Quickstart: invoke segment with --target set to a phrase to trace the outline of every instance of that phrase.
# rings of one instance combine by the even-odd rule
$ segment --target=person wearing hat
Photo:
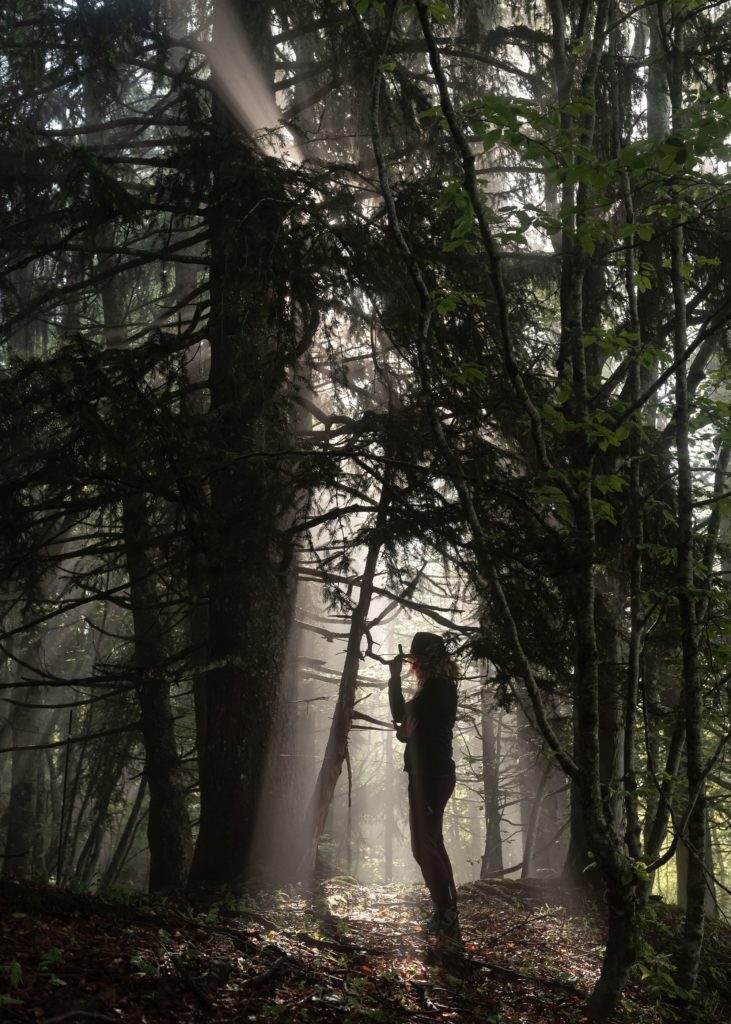
[[[458,669],[447,651],[442,637],[428,632],[416,632],[408,655],[400,654],[390,661],[389,700],[397,738],[405,744],[404,769],[408,774],[409,817],[412,853],[420,868],[431,897],[433,910],[423,927],[429,934],[459,936],[457,897],[451,863],[444,844],[442,832],[444,809],[455,787],[455,765],[452,755],[452,733],[456,717]],[[401,686],[401,670],[404,659],[408,661],[417,683],[416,692],[410,700],[405,701]]]

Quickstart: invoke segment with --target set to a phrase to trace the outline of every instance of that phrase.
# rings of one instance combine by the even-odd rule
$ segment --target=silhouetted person
[[[452,733],[456,717],[458,672],[440,636],[425,631],[414,634],[408,656],[400,655],[390,661],[389,701],[398,739],[405,743],[404,769],[408,774],[409,815],[412,850],[432,899],[433,910],[423,927],[431,934],[459,935],[459,926],[456,891],[451,864],[444,844],[442,832],[444,809],[455,787],[455,765],[452,756]],[[406,702],[401,687],[402,661],[407,659],[417,682],[416,694]]]

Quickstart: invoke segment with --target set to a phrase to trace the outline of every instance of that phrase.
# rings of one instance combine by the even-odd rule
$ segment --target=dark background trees
[[[163,889],[299,876],[320,853],[376,877],[392,877],[404,814],[384,773],[382,663],[419,624],[448,631],[465,668],[460,774],[452,837],[465,871],[558,871],[606,892],[610,927],[604,971],[591,1007],[597,1017],[612,1009],[636,952],[639,919],[656,874],[676,857],[688,924],[678,983],[693,988],[706,912],[725,900],[728,701],[728,235],[726,5],[550,5],[508,11],[478,3],[212,4],[189,8],[126,2],[16,4],[4,14],[2,136],[2,460],[3,872],[96,884],[124,880]],[[381,791],[383,812],[357,793]]]

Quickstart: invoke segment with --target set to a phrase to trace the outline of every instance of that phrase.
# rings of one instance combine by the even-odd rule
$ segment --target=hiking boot
[[[457,909],[453,907],[442,908],[436,907],[426,920],[421,924],[422,929],[429,935],[456,938],[460,936],[459,917]]]
[[[448,907],[440,910],[437,934],[451,938],[460,938],[460,933],[459,914],[456,907]]]
[[[429,934],[433,935],[438,934],[439,930],[440,919],[441,913],[439,908],[436,904],[432,904],[432,910],[428,917],[420,923],[422,930]]]

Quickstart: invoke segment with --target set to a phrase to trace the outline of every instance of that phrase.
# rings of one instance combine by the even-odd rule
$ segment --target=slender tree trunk
[[[489,692],[486,685],[481,692],[482,779],[483,785],[485,832],[485,846],[481,864],[480,877],[484,879],[495,873],[503,872],[503,855],[501,829],[501,815],[499,795],[500,777],[500,756],[493,721],[493,714],[489,705]]]
[[[140,815],[147,791],[147,779],[143,776],[140,780],[135,798],[113,853],[103,875],[100,883],[101,887],[107,887],[115,885],[129,853],[137,828]]]
[[[87,834],[74,868],[74,875],[86,886],[92,884],[94,871],[103,833],[109,821],[111,800],[118,782],[121,769],[129,754],[131,741],[127,741],[116,747],[107,747],[101,760],[101,771],[96,773],[90,783],[93,788],[93,817],[88,826]]]
[[[150,850],[150,891],[181,889],[186,883],[192,850],[191,829],[175,732],[174,718],[170,700],[170,682],[164,672],[165,648],[148,538],[149,512],[145,494],[131,494],[123,498],[122,516],[134,631],[135,668],[139,674],[140,723],[145,750],[145,773],[149,788],[148,839]]]
[[[2,869],[4,877],[29,877],[33,872],[34,861],[33,856],[39,823],[33,811],[37,802],[37,762],[41,751],[30,749],[13,751],[11,755],[11,772],[9,800],[5,817],[6,840]],[[43,734],[39,735],[39,715],[37,710],[15,706],[11,718],[12,746],[27,747],[44,741]],[[29,701],[31,694],[36,702],[46,688],[40,687],[38,689],[17,691],[19,699]]]
[[[191,651],[189,662],[191,667],[196,715],[196,743],[202,743],[205,732],[205,666],[207,658],[208,618],[208,579],[204,538],[210,515],[209,493],[201,478],[204,474],[203,457],[206,447],[207,418],[209,397],[204,386],[210,371],[209,344],[201,337],[192,337],[190,346],[184,350],[181,383],[184,393],[181,403],[181,425],[184,442],[192,452],[197,450],[201,453],[199,465],[192,458],[190,474],[180,474],[178,481],[187,547],[186,566],[189,606],[187,619],[188,635]],[[178,262],[175,266],[174,304],[176,329],[181,339],[190,335],[195,327],[197,306],[194,297],[201,269],[193,264]],[[175,5],[172,12],[171,34],[175,38],[184,38],[187,32],[187,13],[182,5]],[[185,47],[173,47],[170,51],[170,67],[176,75],[183,71],[190,53]],[[179,117],[183,122],[186,115],[187,92],[184,86],[180,92]],[[197,219],[188,218],[181,221],[194,232]],[[201,242],[183,252],[190,255],[200,253]],[[189,135],[183,128],[180,134]]]
[[[599,720],[600,770],[606,814],[617,834],[622,832],[624,812],[622,781],[625,776],[624,761],[625,748],[626,694],[626,674],[623,668],[626,664],[626,654],[622,646],[623,616],[626,599],[624,584],[617,571],[611,570],[599,576],[599,591],[597,595],[597,639],[599,647]]]
[[[669,294],[665,283],[667,276],[663,263],[666,253],[664,222],[658,217],[659,229],[652,238],[646,241],[634,239],[638,262],[646,263],[652,269],[655,285],[637,295],[638,316],[643,343],[662,349],[666,339],[664,324],[670,312]],[[654,4],[645,9],[649,39],[646,95],[648,139],[655,140],[665,138],[670,130],[671,109],[664,36],[666,30],[662,22],[662,8]],[[652,385],[656,379],[658,370],[657,360],[653,360],[648,366],[645,360],[639,370],[642,391]],[[650,400],[645,417],[647,422],[654,427],[657,416],[657,396]]]
[[[384,828],[384,882],[389,883],[393,881],[393,851],[394,829],[394,778],[393,749],[390,734],[384,733],[384,769],[385,773]]]
[[[604,878],[608,926],[602,971],[586,1006],[591,1019],[604,1020],[615,1008],[636,955],[637,921],[634,875],[628,872],[621,841],[606,810],[605,794],[602,789],[600,726],[600,674],[597,622],[596,566],[597,554],[592,485],[595,454],[589,438],[580,433],[573,445],[573,467],[581,467],[583,477],[571,488],[570,499],[575,521],[574,558],[574,579],[576,646],[575,679],[577,781],[588,845]],[[561,314],[563,359],[570,359],[574,421],[582,424],[589,413],[590,395],[584,336],[584,274],[587,256],[571,242],[572,229],[580,230],[590,196],[587,185],[580,183],[574,196],[564,196],[564,215],[568,220],[564,234],[570,246],[562,263]],[[595,6],[591,53],[584,66],[579,94],[591,102],[591,112],[579,119],[583,146],[593,145],[596,114],[596,80],[605,43],[609,0],[599,0]],[[557,86],[559,93],[571,60],[566,43],[564,6],[560,0],[552,0],[551,6]]]
[[[66,799],[66,812],[59,831],[61,847],[60,863],[62,869],[57,880],[59,884],[72,875],[76,859],[77,850],[80,842],[81,828],[91,796],[91,789],[88,785],[84,790],[82,786],[84,766],[89,765],[89,776],[95,775],[95,762],[90,758],[89,744],[81,743],[75,746],[71,745],[69,751],[68,785]],[[92,705],[84,722],[85,731],[91,731],[96,705]],[[72,724],[70,720],[69,733]]]
[[[182,888],[187,878],[192,846],[191,830],[170,702],[170,682],[163,672],[166,651],[153,565],[150,532],[150,505],[144,492],[134,490],[122,494],[122,526],[133,623],[135,668],[139,679],[140,722],[145,750],[145,770],[149,786],[148,836],[150,851],[150,891]],[[125,285],[119,274],[107,279],[101,289],[104,335],[107,346],[127,347],[128,331],[125,321]],[[87,84],[87,116],[93,124],[103,121],[103,90],[92,73]],[[95,241],[99,249],[98,267],[113,267],[115,256],[104,254],[113,251],[114,237],[111,229],[105,227],[96,232]],[[96,141],[103,141],[104,132],[94,133]],[[139,465],[137,470],[141,477],[144,469]]]
[[[678,972],[678,984],[688,992],[694,989],[698,973],[704,930],[704,910],[706,891],[704,860],[706,845],[706,802],[703,775],[703,694],[698,665],[698,636],[694,590],[695,578],[693,543],[693,497],[690,443],[689,405],[686,362],[681,359],[675,374],[675,402],[674,419],[678,472],[678,516],[677,571],[678,601],[680,613],[688,788],[691,805],[688,819],[687,840],[691,854],[688,865],[687,902],[684,934]],[[681,221],[675,220],[671,232],[671,269],[674,311],[673,316],[673,356],[679,361],[687,346],[686,305],[684,274],[684,231]],[[674,128],[682,132],[682,78],[684,66],[683,37],[683,17],[674,25],[671,67],[671,95]]]
[[[572,384],[572,419],[582,428],[571,451],[572,476],[564,482],[576,522],[572,548],[576,641],[575,686],[578,726],[575,760],[566,753],[547,718],[536,680],[496,567],[493,552],[476,507],[471,486],[454,455],[435,407],[427,402],[433,432],[448,465],[473,536],[479,569],[489,588],[508,634],[541,731],[560,763],[580,787],[588,838],[607,885],[609,936],[602,973],[587,1006],[590,1016],[604,1020],[615,1008],[635,956],[636,917],[633,873],[627,886],[627,865],[620,842],[605,819],[599,765],[598,660],[595,618],[595,576],[597,557],[592,489],[594,446],[582,427],[589,419],[589,378],[586,364],[583,325],[583,281],[586,259],[572,246],[574,209],[587,210],[590,199],[586,186],[563,205],[567,224],[561,287],[562,348]],[[542,468],[551,468],[540,414],[528,393],[515,358],[499,254],[487,218],[475,172],[475,158],[451,99],[425,0],[415,2],[437,86],[441,108],[464,172],[463,182],[485,250],[491,283],[494,289],[497,325],[506,370],[529,419],[537,458]],[[418,291],[421,313],[417,337],[419,368],[425,389],[430,385],[428,347],[432,307],[427,285],[402,231],[385,167],[379,127],[380,79],[376,71],[372,108],[372,133],[380,183],[392,229],[407,260],[411,277]],[[590,112],[579,117],[583,146],[593,145],[596,81],[605,41],[609,0],[597,0],[590,52],[585,62],[580,94],[587,101]],[[559,96],[570,78],[569,49],[566,38],[566,13],[560,0],[553,0],[551,7]],[[583,5],[582,22],[592,5]],[[585,36],[585,24],[578,35]]]
[[[323,831],[326,817],[345,758],[354,707],[358,675],[361,659],[361,643],[365,633],[378,561],[385,534],[391,498],[390,477],[387,471],[383,483],[370,542],[368,546],[363,570],[359,583],[359,597],[353,612],[338,695],[322,766],[319,773],[307,821],[312,832],[304,866],[306,872],[313,872],[319,840]]]
[[[524,819],[523,864],[521,871],[521,878],[529,878],[535,875],[534,857],[541,813],[547,784],[551,770],[551,764],[547,761],[544,766],[537,784],[532,805],[527,820]]]
[[[707,919],[717,919],[719,915],[719,907],[716,886],[716,863],[714,855],[714,845],[712,841],[712,833],[710,816],[707,803],[706,808],[707,814],[705,826],[706,831],[705,864],[707,870],[706,883],[706,895],[704,909]]]
[[[38,805],[38,765],[43,752],[35,749],[16,749],[10,755],[11,768],[9,797],[5,818],[5,849],[1,864],[3,877],[27,877],[32,874],[36,865],[34,853],[38,848],[38,836],[44,824],[34,813]],[[10,710],[8,717],[12,746],[22,748],[30,748],[46,742],[53,723],[53,716],[40,708],[28,707],[24,704],[44,704],[49,688],[40,682],[37,687],[9,691],[21,703],[7,706]],[[25,664],[42,664],[44,635],[42,631],[30,634],[17,654]],[[17,663],[12,662],[12,645],[8,662],[8,678],[17,678],[16,673],[24,672]],[[32,599],[23,613],[32,618],[37,603]]]
[[[671,807],[678,809],[674,802],[674,794],[680,772],[685,742],[685,721],[683,709],[679,708],[677,712],[668,745],[666,759],[661,773],[656,767],[656,775],[659,780],[660,791],[648,814],[643,832],[644,838],[644,859],[649,863],[655,861],[659,855],[666,838],[670,819]],[[641,907],[646,904],[652,889],[652,878],[641,881],[638,887],[638,900]]]

